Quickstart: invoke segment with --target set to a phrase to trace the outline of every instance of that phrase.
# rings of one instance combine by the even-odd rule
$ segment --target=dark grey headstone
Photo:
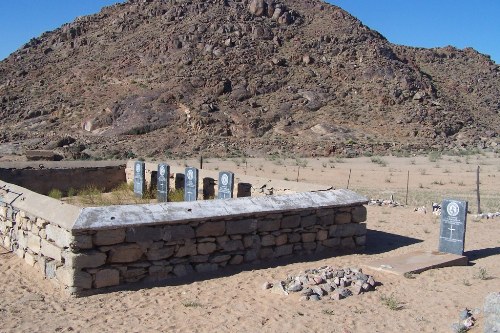
[[[218,185],[218,199],[224,199],[233,198],[234,182],[234,173],[230,172],[220,172],[219,174]]]
[[[134,165],[134,194],[137,196],[142,198],[144,194],[146,185],[145,178],[145,163],[140,161],[136,161]]]
[[[468,205],[468,201],[460,201],[447,199],[442,202],[441,219],[441,225],[439,245],[439,251],[449,253],[460,255],[463,255],[464,251],[464,247],[466,227],[466,222]]]
[[[196,201],[197,199],[198,192],[199,186],[198,169],[197,169],[193,167],[190,167],[185,169],[185,173],[184,200],[187,201]]]
[[[169,190],[169,186],[170,166],[167,164],[160,164],[158,165],[157,176],[157,201],[160,202],[167,202]]]

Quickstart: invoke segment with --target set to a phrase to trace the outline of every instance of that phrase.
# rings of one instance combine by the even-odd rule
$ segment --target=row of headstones
[[[191,167],[185,168],[184,187],[184,201],[196,201],[198,197],[199,185],[199,173],[197,168]],[[157,202],[168,202],[170,167],[168,164],[162,163],[158,165],[156,182],[157,194]],[[225,171],[219,173],[218,180],[218,199],[224,199],[233,198],[234,184],[234,173]],[[143,197],[146,189],[145,166],[145,162],[135,162],[134,169],[134,192],[136,196]]]

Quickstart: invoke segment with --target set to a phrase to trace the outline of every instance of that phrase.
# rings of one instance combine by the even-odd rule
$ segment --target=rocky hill
[[[126,3],[107,7],[95,15],[83,17],[34,39],[0,63],[0,144],[22,143],[23,149],[55,149],[67,158],[156,157],[199,154],[222,156],[234,155],[297,154],[305,156],[430,149],[462,149],[496,147],[500,141],[500,67],[489,58],[471,49],[459,50],[454,48],[418,49],[393,44],[342,9],[318,0],[131,0]]]

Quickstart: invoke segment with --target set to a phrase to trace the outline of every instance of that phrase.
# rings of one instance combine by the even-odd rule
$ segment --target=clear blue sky
[[[391,42],[410,46],[433,47],[451,45],[461,48],[470,46],[483,53],[490,55],[496,63],[500,63],[500,0],[420,0],[416,1],[394,0],[327,0],[345,9],[358,18],[366,25],[380,32]],[[98,12],[101,7],[124,1],[110,0],[0,0],[0,60],[6,57],[32,38],[40,35],[44,32],[55,29],[65,23],[73,21],[76,17]]]

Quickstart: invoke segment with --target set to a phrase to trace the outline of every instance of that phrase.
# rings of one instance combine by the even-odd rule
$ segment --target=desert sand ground
[[[482,209],[486,212],[500,212],[500,157],[491,154],[466,157],[443,157],[437,160],[424,156],[405,158],[396,157],[345,159],[249,159],[205,160],[204,169],[226,170],[269,178],[295,180],[300,165],[299,181],[332,185],[337,188],[346,188],[351,169],[349,188],[373,198],[388,199],[392,194],[396,201],[405,204],[408,170],[410,174],[408,203],[407,207],[368,207],[368,242],[364,253],[351,255],[298,258],[275,262],[271,266],[253,267],[210,275],[195,276],[193,280],[173,281],[163,286],[146,289],[121,291],[82,298],[72,298],[57,291],[49,281],[42,279],[16,257],[0,247],[0,332],[275,332],[451,332],[452,323],[458,321],[459,311],[465,307],[476,311],[477,324],[471,332],[482,332],[482,308],[485,296],[491,292],[500,290],[500,219],[480,220],[469,214],[465,247],[470,266],[433,269],[409,278],[363,269],[381,283],[374,291],[339,301],[299,302],[298,297],[277,295],[261,288],[264,282],[283,279],[302,270],[327,265],[341,267],[358,267],[372,260],[419,250],[437,250],[440,219],[431,214],[430,204],[448,197],[469,200],[472,214],[477,211],[475,187],[477,166],[480,166]],[[402,307],[393,311],[380,300],[390,296]],[[428,214],[416,213],[413,208],[426,205]],[[196,165],[194,161],[178,161],[171,163]]]

